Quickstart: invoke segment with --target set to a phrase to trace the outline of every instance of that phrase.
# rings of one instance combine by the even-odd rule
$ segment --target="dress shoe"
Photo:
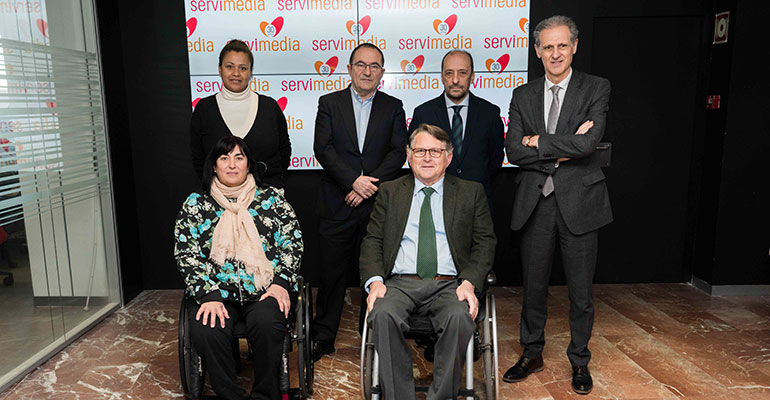
[[[544,369],[544,365],[542,355],[541,355],[536,358],[529,358],[522,356],[515,365],[508,369],[504,375],[503,380],[511,383],[525,380],[531,373],[542,371]]]
[[[593,385],[592,379],[589,371],[587,366],[581,366],[577,367],[573,366],[572,388],[577,394],[584,395],[588,394],[592,391]]]
[[[334,353],[335,349],[333,344],[325,341],[313,340],[312,345],[312,358],[314,363],[321,359],[324,355]]]

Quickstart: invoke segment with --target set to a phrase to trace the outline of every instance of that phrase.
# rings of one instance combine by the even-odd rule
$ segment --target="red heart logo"
[[[338,57],[333,55],[325,64],[321,61],[316,61],[314,66],[319,75],[324,76],[329,76],[333,73],[336,68],[338,64]]]
[[[446,35],[450,33],[456,25],[457,19],[456,14],[451,14],[446,20],[442,21],[439,19],[434,19],[433,24],[434,29],[437,33]]]
[[[504,71],[510,60],[510,56],[508,54],[504,54],[496,60],[491,59],[487,59],[485,64],[488,71],[495,73],[500,73]]]
[[[193,109],[196,107],[201,98],[199,97],[197,98],[192,101],[192,105]]]
[[[285,111],[285,107],[286,109],[288,99],[286,97],[282,97],[278,99],[277,102],[282,111]]]
[[[402,60],[400,64],[402,69],[406,73],[415,74],[419,72],[424,63],[424,55],[418,55],[411,63],[407,60]],[[410,64],[414,66],[413,69]]]
[[[260,24],[260,29],[264,35],[269,37],[273,37],[277,36],[280,32],[284,23],[284,20],[282,16],[279,16],[270,23],[263,21]],[[268,32],[267,30],[268,26],[274,26],[274,32]]]
[[[36,21],[36,25],[43,35],[43,36],[47,38],[48,36],[47,30],[48,26],[47,22],[42,19],[37,19]]]
[[[193,17],[189,19],[188,19],[186,23],[188,33],[187,35],[188,39],[194,32],[197,27],[197,22],[198,24],[197,18]]]
[[[370,26],[371,20],[370,16],[367,15],[360,19],[358,23],[358,30],[360,30],[359,35],[363,35],[367,31],[369,26]],[[347,20],[346,27],[349,33],[356,36],[356,32],[354,32],[354,28],[355,22],[351,20]]]

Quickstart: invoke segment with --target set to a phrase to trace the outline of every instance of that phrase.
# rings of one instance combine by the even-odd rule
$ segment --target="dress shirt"
[[[425,195],[422,189],[427,186],[415,178],[414,190],[407,222],[396,258],[392,274],[417,274],[417,252],[418,246],[420,211]],[[431,208],[436,236],[437,262],[437,275],[458,275],[449,247],[443,215],[443,188],[444,178],[442,177],[439,181],[430,186],[436,191],[430,198]],[[376,281],[383,281],[383,277],[375,276],[365,282],[365,287],[368,293],[370,283]]]
[[[451,136],[452,135],[451,130],[452,122],[455,111],[452,107],[455,106],[460,105],[464,106],[460,109],[460,116],[462,117],[463,125],[463,141],[466,129],[469,103],[469,95],[466,96],[460,103],[456,104],[451,100],[448,97],[445,92],[444,96],[447,109],[448,116],[450,124],[450,132],[446,132]]]
[[[359,151],[362,152],[364,145],[369,120],[371,112],[373,99],[377,92],[375,91],[372,96],[365,100],[361,98],[351,85],[350,88],[356,125],[357,138]]]
[[[553,98],[553,92],[551,91],[551,87],[556,86],[554,85],[561,87],[558,94],[559,106],[559,113],[563,105],[565,96],[571,76],[573,71],[570,66],[570,71],[567,77],[558,84],[551,83],[546,76],[544,80],[545,89],[544,104],[544,118],[546,129],[548,129],[547,125],[548,123],[548,115],[551,105]],[[547,134],[547,132],[543,132],[540,134]]]

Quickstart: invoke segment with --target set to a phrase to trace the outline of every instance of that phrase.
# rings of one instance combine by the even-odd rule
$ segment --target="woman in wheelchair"
[[[257,166],[243,140],[234,136],[227,136],[218,141],[205,160],[202,193],[192,193],[184,202],[175,226],[175,257],[186,284],[186,293],[197,303],[190,310],[190,328],[193,344],[208,372],[211,385],[218,397],[226,399],[279,399],[279,368],[288,315],[291,307],[290,292],[297,292],[297,275],[303,250],[302,235],[294,211],[284,197],[283,190],[261,184]],[[236,362],[232,356],[233,327],[241,318],[246,322],[249,341],[253,349],[254,383],[250,394],[238,385],[236,374]]]

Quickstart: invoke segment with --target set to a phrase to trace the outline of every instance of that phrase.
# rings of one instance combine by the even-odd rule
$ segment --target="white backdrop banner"
[[[219,50],[231,39],[240,39],[248,44],[254,55],[254,73],[250,86],[252,90],[275,98],[284,111],[292,144],[291,169],[320,169],[312,150],[314,124],[318,98],[324,94],[345,88],[350,82],[346,67],[352,50],[361,42],[374,43],[385,54],[385,73],[379,89],[403,100],[408,123],[415,107],[441,93],[440,62],[445,53],[453,49],[467,50],[473,55],[475,75],[470,91],[501,107],[501,119],[507,127],[508,106],[513,88],[527,82],[529,4],[527,0],[197,0],[185,0],[192,107],[201,98],[221,91],[221,81],[217,72]]]

